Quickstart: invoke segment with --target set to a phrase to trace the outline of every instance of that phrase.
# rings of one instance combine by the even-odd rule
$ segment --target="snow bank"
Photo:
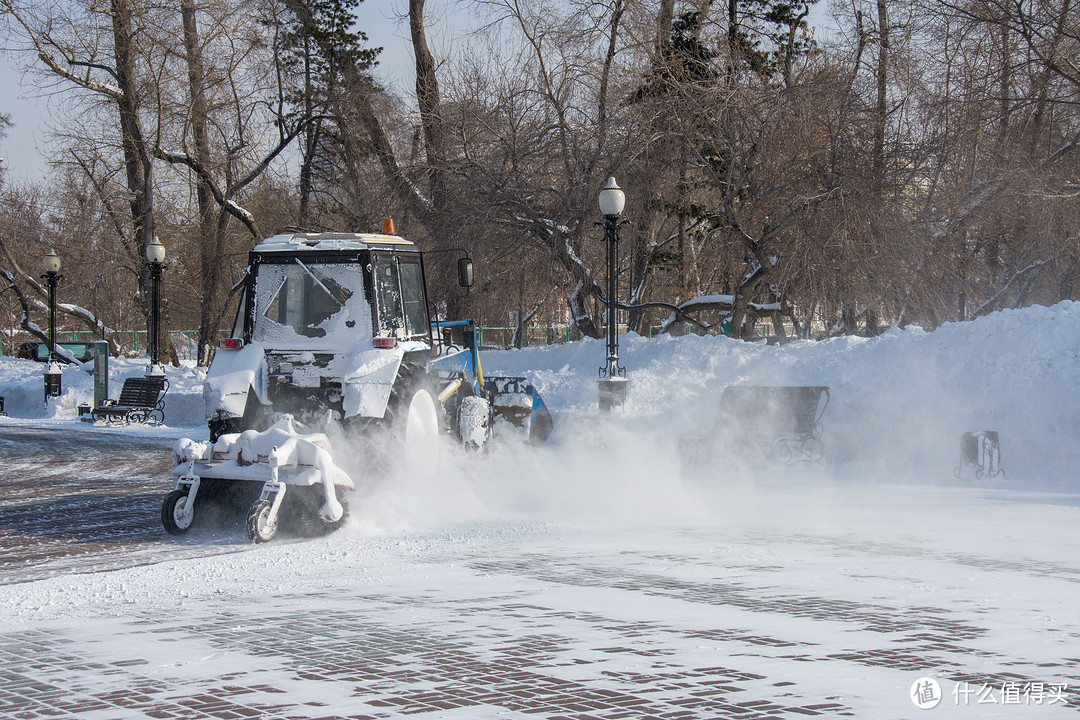
[[[496,518],[555,518],[695,516],[719,512],[715,502],[702,503],[702,492],[717,493],[732,503],[735,490],[765,483],[955,485],[972,479],[956,479],[961,434],[968,431],[999,430],[1005,479],[994,482],[1014,488],[1075,489],[1080,485],[1074,469],[1080,459],[1080,303],[1000,312],[970,322],[946,324],[930,334],[914,326],[869,339],[853,337],[771,346],[715,337],[621,337],[620,353],[630,381],[626,406],[608,417],[597,412],[597,378],[605,357],[604,341],[588,340],[562,345],[483,353],[485,374],[525,375],[534,383],[554,415],[555,431],[543,448],[527,447],[521,438],[502,438],[479,457],[449,446],[437,477],[406,477],[385,467],[373,452],[359,443],[335,443],[343,467],[359,482],[353,512],[366,533]],[[712,428],[723,387],[737,383],[827,385],[832,397],[823,419],[825,459],[821,464],[782,468],[719,460],[701,477],[684,477],[677,443],[681,434]],[[42,364],[0,357],[0,395],[6,396],[7,422],[75,421],[77,404],[92,401],[92,378],[74,367],[64,370],[64,395],[47,409],[42,404]],[[204,437],[201,369],[168,368],[167,425],[191,437]],[[143,373],[146,359],[113,359],[110,380],[114,397],[125,377]]]
[[[946,324],[930,334],[917,327],[891,330],[878,338],[843,337],[820,342],[796,342],[781,346],[751,344],[722,337],[645,338],[625,335],[620,341],[620,355],[631,385],[620,420],[633,431],[628,446],[617,449],[642,460],[656,453],[675,463],[669,449],[681,433],[712,427],[722,389],[729,384],[801,384],[830,386],[831,400],[823,420],[827,467],[833,479],[843,482],[885,482],[954,483],[961,435],[966,431],[998,430],[1009,484],[1074,485],[1080,446],[1075,428],[1080,426],[1080,303],[1066,302],[1049,308],[1037,307],[996,313],[970,322]],[[596,411],[596,375],[606,356],[603,340],[589,340],[567,345],[488,353],[484,359],[487,373],[528,374],[555,414],[555,442],[574,445],[581,430],[572,419]]]
[[[1080,304],[1065,303],[1052,307],[1003,312],[970,322],[949,324],[930,334],[915,326],[870,339],[853,337],[775,346],[747,343],[722,337],[622,338],[620,352],[630,383],[626,407],[608,417],[597,412],[597,378],[605,356],[604,341],[587,340],[565,345],[483,353],[484,373],[530,377],[554,415],[555,431],[544,447],[533,448],[519,438],[499,438],[479,457],[449,446],[436,478],[407,477],[384,467],[360,446],[342,462],[361,487],[353,503],[354,531],[375,534],[496,520],[563,521],[740,519],[741,513],[778,512],[754,490],[763,486],[834,485],[839,493],[854,485],[938,486],[945,487],[975,482],[971,476],[955,477],[963,432],[995,429],[1000,432],[1004,479],[986,480],[982,484],[1023,489],[1076,489],[1080,484],[1073,469],[1080,455],[1080,439],[1073,429],[1080,424],[1080,375],[1076,348],[1080,346]],[[832,396],[823,418],[825,458],[820,465],[779,466],[720,458],[702,473],[684,474],[677,442],[682,434],[712,428],[723,387],[739,383],[827,385]],[[813,512],[808,508],[792,508],[792,513]]]
[[[4,397],[9,422],[21,419],[39,421],[78,422],[78,406],[82,404],[93,405],[94,399],[93,377],[90,373],[73,365],[63,366],[62,395],[44,404],[44,375],[46,364],[2,355],[0,359],[0,396]],[[206,370],[187,364],[180,367],[166,367],[166,373],[170,386],[165,398],[166,427],[187,428],[205,425],[202,390]],[[144,376],[150,359],[142,358],[109,358],[109,396],[116,399],[126,378]]]

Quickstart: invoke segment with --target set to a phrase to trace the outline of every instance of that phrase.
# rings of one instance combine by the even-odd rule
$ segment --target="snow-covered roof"
[[[415,249],[415,244],[397,235],[392,235],[373,233],[288,233],[278,234],[265,239],[253,249],[257,252],[320,250],[361,250],[373,247],[398,246]]]

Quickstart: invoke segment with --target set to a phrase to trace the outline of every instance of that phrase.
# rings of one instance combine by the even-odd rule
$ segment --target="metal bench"
[[[1001,467],[999,436],[998,431],[981,431],[977,432],[966,432],[961,437],[961,455],[960,464],[953,472],[958,479],[966,472],[973,473],[977,479],[1004,477],[1006,471]]]
[[[703,464],[710,456],[738,454],[763,457],[770,461],[786,465],[801,461],[818,462],[823,456],[821,420],[829,400],[829,388],[824,386],[726,386],[721,396],[720,407],[715,423],[709,431],[684,434],[680,439],[680,453],[684,461],[692,466]]]
[[[146,377],[133,377],[125,379],[118,400],[105,400],[103,404],[93,409],[90,414],[94,421],[102,420],[108,423],[126,424],[130,422],[149,423],[164,423],[164,397],[170,385],[164,376],[148,376]]]

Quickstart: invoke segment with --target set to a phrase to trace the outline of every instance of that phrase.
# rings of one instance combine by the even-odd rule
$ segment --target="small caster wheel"
[[[791,443],[787,440],[782,438],[775,441],[771,449],[772,457],[773,461],[781,465],[789,465],[794,462],[794,458]]]
[[[265,543],[273,539],[278,528],[277,517],[270,519],[272,504],[269,500],[260,499],[253,504],[248,515],[246,527],[249,539],[254,543]]]
[[[182,535],[188,532],[194,519],[194,512],[187,512],[186,502],[188,495],[186,490],[177,489],[170,492],[165,497],[162,504],[161,515],[162,523],[166,531],[172,535]]]

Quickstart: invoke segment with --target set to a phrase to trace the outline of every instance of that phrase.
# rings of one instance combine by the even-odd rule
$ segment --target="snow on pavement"
[[[900,500],[895,487],[830,490],[747,490],[740,500],[754,513],[721,512],[725,522],[547,524],[499,523],[373,536],[355,527],[320,541],[266,546],[243,553],[0,587],[10,619],[0,637],[6,664],[0,703],[40,718],[56,708],[84,717],[435,717],[446,718],[583,717],[913,717],[909,688],[920,677],[935,677],[946,695],[936,717],[1075,717],[1075,694],[1050,695],[1055,684],[1078,687],[1076,587],[1080,572],[1064,544],[1074,532],[1077,508],[1052,495],[1018,503],[1004,491],[926,489]],[[960,704],[951,694],[966,687],[973,692],[991,688],[999,704]],[[1029,692],[1021,706],[1001,703],[1012,684]],[[1025,530],[1022,543],[993,529]],[[967,533],[983,536],[983,543],[952,541]],[[1041,704],[1026,698],[1041,683]]]

